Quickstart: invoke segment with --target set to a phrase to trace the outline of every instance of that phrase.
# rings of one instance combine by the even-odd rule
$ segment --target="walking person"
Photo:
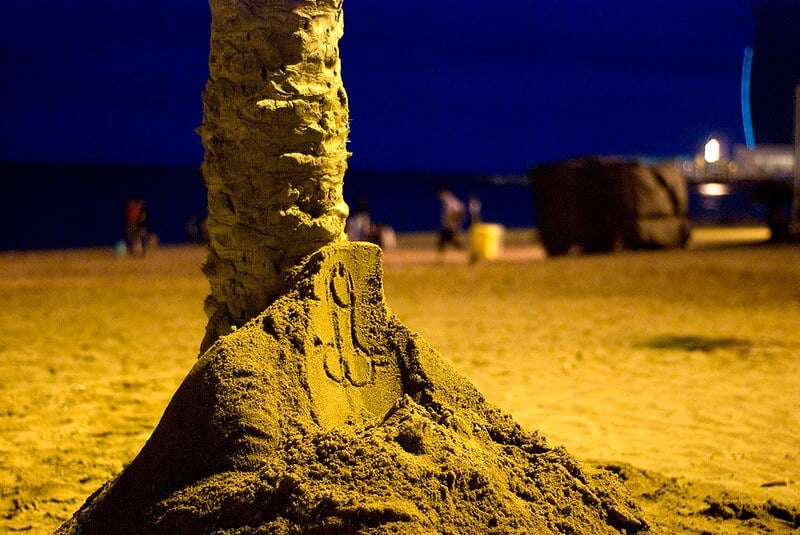
[[[465,205],[451,191],[445,188],[440,188],[437,193],[442,205],[441,216],[441,226],[438,237],[437,248],[440,254],[444,253],[447,246],[450,245],[457,249],[462,249],[463,246],[459,238],[459,234],[465,218]]]
[[[143,232],[144,228],[143,224],[146,218],[146,213],[143,199],[137,197],[129,199],[126,203],[124,214],[124,233],[128,254],[132,256],[142,256],[144,253],[144,239]]]

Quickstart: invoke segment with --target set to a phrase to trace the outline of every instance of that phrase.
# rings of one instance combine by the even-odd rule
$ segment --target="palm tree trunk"
[[[204,306],[209,319],[201,350],[207,349],[217,338],[262,312],[279,294],[284,277],[300,260],[324,245],[345,239],[343,231],[348,210],[341,193],[347,157],[348,113],[347,99],[341,79],[338,42],[343,33],[342,0],[210,0],[212,15],[209,79],[203,95],[204,119],[199,131],[206,154],[202,169],[208,192],[208,231],[211,248],[204,269],[212,288]]]

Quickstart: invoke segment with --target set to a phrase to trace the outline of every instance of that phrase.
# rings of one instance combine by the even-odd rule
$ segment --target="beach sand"
[[[469,264],[466,252],[450,251],[443,257],[436,256],[431,235],[400,236],[398,248],[385,253],[384,284],[388,305],[408,327],[419,332],[493,403],[530,430],[539,430],[552,445],[563,445],[580,459],[617,471],[653,522],[666,533],[792,533],[800,523],[800,359],[800,246],[762,244],[763,229],[699,230],[687,249],[547,259],[530,231],[510,232],[500,259]],[[173,393],[195,361],[206,321],[202,306],[209,285],[199,269],[206,255],[202,247],[161,247],[144,259],[118,258],[106,249],[0,253],[0,378],[0,530],[47,534],[72,515],[89,494],[124,467],[143,446]]]

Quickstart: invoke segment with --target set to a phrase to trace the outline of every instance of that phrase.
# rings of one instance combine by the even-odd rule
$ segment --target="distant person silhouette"
[[[475,194],[469,196],[467,205],[471,224],[480,223],[482,220],[481,212],[482,208],[482,204],[480,200]]]
[[[124,217],[125,223],[124,233],[128,252],[131,256],[143,257],[147,249],[153,246],[157,239],[155,235],[151,235],[148,229],[148,214],[146,204],[142,198],[136,197],[126,201]]]
[[[374,243],[385,249],[393,249],[396,245],[396,235],[393,229],[388,225],[373,222],[369,213],[367,199],[363,197],[359,199],[355,213],[348,218],[345,231],[350,241],[364,241]]]
[[[449,244],[458,249],[463,247],[458,235],[461,230],[465,217],[465,206],[451,191],[445,188],[440,188],[437,192],[439,198],[441,202],[441,226],[438,237],[437,246],[437,250],[442,254]]]
[[[367,199],[362,197],[358,201],[357,207],[354,214],[350,216],[346,223],[346,227],[345,231],[350,241],[373,241],[374,234],[373,227],[369,213]]]

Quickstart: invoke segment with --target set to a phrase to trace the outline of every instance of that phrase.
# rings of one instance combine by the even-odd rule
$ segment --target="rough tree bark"
[[[203,96],[204,120],[199,130],[206,153],[202,169],[208,192],[208,227],[210,250],[204,270],[212,288],[204,306],[209,319],[200,352],[205,351],[215,340],[263,311],[279,295],[284,277],[304,257],[327,244],[345,239],[343,232],[348,210],[341,193],[347,157],[348,114],[347,97],[342,84],[338,42],[343,33],[342,0],[210,0],[212,15],[209,79]]]

